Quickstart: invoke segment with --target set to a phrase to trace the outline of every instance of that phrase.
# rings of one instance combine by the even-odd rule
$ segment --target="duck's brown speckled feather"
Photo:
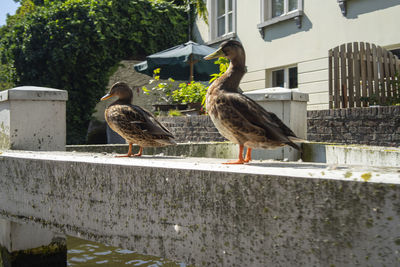
[[[226,41],[221,44],[219,49],[213,54],[206,57],[209,59],[218,56],[222,53],[230,59],[230,64],[226,72],[212,83],[207,92],[206,99],[206,104],[207,110],[216,127],[223,136],[234,143],[251,148],[262,148],[271,149],[285,145],[289,145],[299,150],[299,146],[293,143],[291,139],[295,139],[299,140],[291,130],[274,114],[267,111],[257,103],[241,93],[238,87],[240,82],[246,71],[245,62],[245,52],[243,47],[238,41]]]
[[[173,135],[160,123],[154,117],[151,113],[141,107],[129,104],[124,104],[114,103],[105,110],[105,118],[110,127],[127,141],[143,147],[154,147],[175,144]]]
[[[216,92],[212,95],[208,95],[210,107],[209,114],[219,130],[226,138],[236,143],[241,144],[253,148],[275,148],[287,144],[297,148],[297,145],[291,142],[289,136],[295,137],[295,134],[274,114],[267,111],[254,101],[239,93],[229,92]]]

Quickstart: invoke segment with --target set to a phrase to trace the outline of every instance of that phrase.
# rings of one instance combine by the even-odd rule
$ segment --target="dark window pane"
[[[400,58],[400,49],[393,49],[395,50],[390,50],[390,52],[391,52],[399,58]]]
[[[290,89],[297,88],[298,86],[298,72],[297,67],[292,67],[294,68],[289,68],[289,87]]]
[[[289,6],[288,10],[290,11],[297,10],[298,8],[298,0],[289,0]]]
[[[281,70],[277,70],[272,72],[272,87],[284,87],[284,71],[282,68]]]
[[[217,16],[221,16],[221,15],[225,14],[225,0],[216,0],[218,1],[217,4]]]
[[[233,0],[229,0],[228,3],[229,7],[228,5],[228,11],[232,11],[233,5]]]
[[[272,0],[272,17],[276,17],[281,16],[284,12],[284,0]]]
[[[225,16],[222,17],[217,20],[218,28],[217,36],[221,36],[225,34]]]

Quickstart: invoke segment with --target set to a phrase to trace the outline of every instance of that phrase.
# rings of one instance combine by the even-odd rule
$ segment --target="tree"
[[[15,85],[32,85],[63,89],[68,91],[69,97],[67,104],[67,144],[74,144],[84,143],[87,127],[96,104],[104,92],[110,76],[121,59],[130,58],[140,55],[150,54],[185,41],[187,37],[187,22],[185,10],[167,2],[160,4],[142,0],[120,0],[116,1],[106,0],[79,0],[55,1],[45,0],[42,5],[36,5],[33,11],[17,18],[11,24],[0,29],[2,36],[0,40],[0,56],[2,63],[14,70],[12,80]]]

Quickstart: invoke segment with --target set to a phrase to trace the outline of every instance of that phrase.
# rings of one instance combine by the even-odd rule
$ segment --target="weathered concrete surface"
[[[392,147],[364,146],[360,145],[327,145],[326,148],[326,157],[327,163],[332,164],[347,164],[358,165],[379,166],[400,167],[400,148]]]
[[[198,266],[395,266],[400,264],[400,173],[398,169],[367,169],[329,166],[322,164],[259,162],[241,166],[231,166],[221,165],[222,159],[212,159],[171,157],[115,158],[110,155],[54,152],[50,153],[7,151],[0,156],[0,217],[18,222],[34,222],[55,231],[135,250],[142,253],[182,260]]]
[[[176,146],[158,147],[150,147],[144,148],[143,153],[146,155],[170,156],[189,157],[223,158],[224,159],[235,159],[238,157],[239,149],[239,145],[229,142],[199,142],[197,143],[180,143]],[[285,155],[290,157],[287,160],[293,161],[298,159],[298,153],[292,148],[288,146],[272,150],[260,149],[254,149],[252,152],[252,158],[256,160],[264,160],[269,159],[280,160],[285,159]],[[128,144],[112,144],[108,145],[66,145],[66,151],[86,152],[113,153],[126,154],[128,150]],[[134,145],[132,150],[138,151],[140,147]]]
[[[341,165],[364,165],[376,167],[400,167],[400,148],[352,145],[341,145],[329,143],[323,143],[311,142],[301,144],[303,152],[301,156],[302,161],[307,162],[314,162]],[[144,148],[143,154],[147,155],[191,157],[222,158],[230,158],[235,159],[238,155],[238,145],[228,142],[204,142],[202,143],[181,143],[175,146],[162,147],[156,148]],[[118,153],[122,154],[127,153],[128,145],[70,145],[66,146],[66,151],[85,152],[112,153]],[[272,159],[279,160],[283,158],[282,151],[289,150],[294,150],[287,146],[283,149],[268,150],[260,149],[253,150],[252,158],[256,160],[261,160]],[[293,162],[294,158],[285,158]],[[134,151],[139,149],[136,145]]]

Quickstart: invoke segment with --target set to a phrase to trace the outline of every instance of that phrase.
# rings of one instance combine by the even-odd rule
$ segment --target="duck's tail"
[[[307,141],[307,140],[292,136],[288,136],[289,140],[293,142],[300,143],[309,143],[309,141]]]
[[[300,151],[301,153],[302,151],[302,150],[300,146],[295,143],[309,143],[309,141],[296,137],[292,136],[288,136],[288,139],[291,141],[286,144]]]
[[[173,139],[175,138],[167,137],[169,138],[162,139],[158,139],[157,142],[165,146],[170,145],[177,145],[177,142]]]

